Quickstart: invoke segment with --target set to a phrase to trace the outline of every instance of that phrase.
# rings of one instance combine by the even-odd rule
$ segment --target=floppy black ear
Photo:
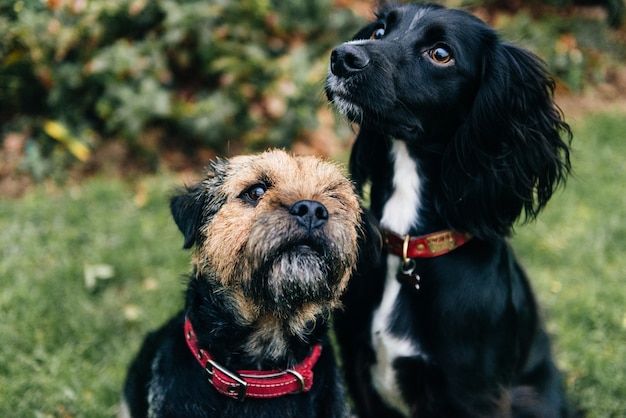
[[[559,184],[564,182],[570,170],[569,145],[572,136],[569,126],[563,121],[561,111],[553,101],[554,81],[549,76],[544,63],[532,53],[506,43],[497,43],[483,58],[483,77],[470,113],[447,150],[442,167],[444,196],[438,201],[439,209],[447,215],[451,224],[484,238],[509,234],[514,222],[524,213],[524,220],[532,220],[546,204]]]
[[[178,227],[183,234],[185,239],[183,248],[187,249],[190,248],[199,241],[199,235],[201,226],[209,222],[217,212],[224,202],[225,198],[220,191],[225,177],[228,160],[222,159],[217,159],[209,164],[207,168],[206,178],[201,182],[186,188],[179,194],[171,198],[170,203],[170,209],[173,217]]]
[[[185,237],[183,248],[187,249],[192,247],[196,243],[198,231],[202,221],[203,215],[203,209],[206,198],[205,194],[202,189],[202,183],[198,183],[190,187],[186,188],[184,192],[171,198],[170,203],[170,207],[172,215],[178,227]]]
[[[352,180],[358,193],[362,196],[364,187],[369,180],[377,180],[389,170],[384,159],[381,161],[381,156],[387,155],[389,151],[385,139],[385,135],[379,130],[364,124],[359,127],[359,131],[351,150],[349,165]]]

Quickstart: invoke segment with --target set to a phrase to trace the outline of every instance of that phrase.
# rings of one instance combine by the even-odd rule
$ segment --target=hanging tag
[[[401,282],[407,283],[412,286],[418,291],[420,290],[420,282],[421,278],[415,271],[416,265],[415,260],[411,259],[406,259],[406,261],[402,263],[398,271],[397,275],[397,279]]]

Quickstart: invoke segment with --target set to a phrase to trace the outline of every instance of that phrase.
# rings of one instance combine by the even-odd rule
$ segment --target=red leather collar
[[[401,236],[387,229],[382,229],[382,233],[384,237],[387,248],[393,254],[402,258],[402,263],[396,276],[399,281],[408,284],[419,292],[421,284],[421,277],[416,270],[415,258],[431,258],[440,256],[448,253],[459,247],[469,241],[473,237],[469,234],[465,234],[447,230],[416,237],[412,237],[409,235]]]
[[[285,370],[262,371],[256,370],[241,370],[234,372],[227,369],[216,362],[208,352],[198,347],[197,339],[190,320],[186,316],[184,327],[185,337],[188,346],[196,359],[209,375],[209,381],[219,393],[235,399],[242,400],[246,398],[269,398],[309,391],[313,383],[313,368],[321,353],[321,345],[314,346],[311,354],[299,364],[293,368]]]
[[[418,258],[431,258],[440,256],[450,252],[471,240],[472,235],[465,233],[461,233],[449,230],[440,231],[438,232],[416,237],[412,237],[408,235],[402,236],[383,228],[382,230],[388,250],[393,254],[403,258],[405,264],[409,259]]]

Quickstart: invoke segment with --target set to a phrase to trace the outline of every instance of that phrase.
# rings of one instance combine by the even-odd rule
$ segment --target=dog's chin
[[[404,115],[398,118],[394,118],[394,110],[384,111],[385,110],[370,111],[364,107],[345,97],[331,92],[326,92],[332,104],[338,112],[351,122],[361,125],[366,120],[370,128],[373,127],[380,131],[385,133],[394,138],[407,140],[415,137],[421,130],[422,124],[417,120],[407,121],[413,119]]]
[[[339,280],[331,275],[332,269],[328,266],[327,261],[315,248],[307,244],[299,244],[281,252],[264,267],[259,280],[250,291],[254,293],[253,297],[268,311],[272,311],[280,315],[291,314],[304,306],[313,303],[321,306],[330,305],[335,298],[337,284]]]
[[[364,113],[362,108],[358,105],[338,95],[331,96],[329,92],[329,98],[334,108],[342,115],[347,118],[350,122],[359,123],[363,120]]]

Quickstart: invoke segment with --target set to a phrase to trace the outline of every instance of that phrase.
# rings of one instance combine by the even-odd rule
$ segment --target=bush
[[[319,121],[318,110],[327,107],[321,91],[330,49],[353,34],[363,21],[348,10],[352,4],[363,9],[361,0],[113,0],[0,0],[0,122],[5,143],[9,133],[19,133],[24,138],[21,162],[7,167],[0,158],[0,179],[16,165],[37,179],[65,176],[64,168],[77,160],[88,161],[96,170],[106,157],[99,152],[107,143],[124,144],[132,164],[154,169],[165,152],[202,161],[206,156],[204,148],[223,155],[256,150],[271,146],[288,147],[295,141],[311,139]],[[580,92],[590,83],[610,85],[613,79],[621,80],[625,49],[617,31],[611,32],[603,20],[575,13],[570,0],[552,0],[548,6],[532,2],[513,13],[493,13],[494,9],[510,3],[497,0],[441,1],[449,6],[460,5],[483,14],[509,39],[539,53],[569,91]]]
[[[179,141],[175,146],[190,150],[206,146],[221,152],[227,148],[254,150],[270,146],[286,146],[317,126],[317,108],[324,104],[321,93],[329,51],[339,40],[347,38],[358,25],[356,17],[347,9],[334,9],[332,0],[213,0],[209,1],[155,0],[86,1],[82,0],[22,0],[17,2],[0,0],[0,83],[7,88],[0,89],[0,119],[5,131],[27,132],[31,158],[24,161],[43,177],[53,170],[40,169],[46,159],[67,162],[55,154],[68,154],[85,161],[96,144],[113,138],[125,140],[131,149],[141,150],[140,133],[157,126],[166,136]]]

